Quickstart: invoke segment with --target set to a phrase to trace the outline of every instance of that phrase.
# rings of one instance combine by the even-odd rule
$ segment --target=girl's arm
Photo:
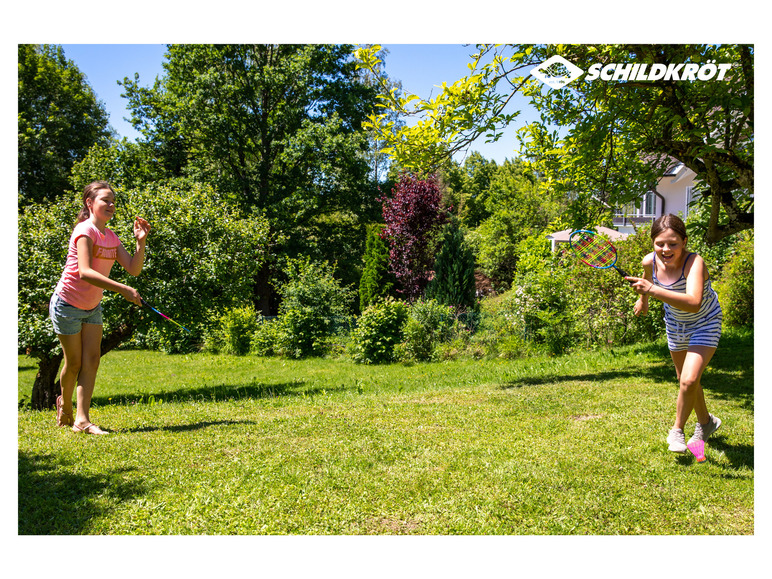
[[[120,244],[118,248],[117,260],[122,267],[132,276],[138,276],[142,271],[144,260],[146,238],[151,226],[144,219],[137,217],[134,223],[134,235],[136,239],[136,249],[134,255],[130,256],[126,249]]]
[[[120,294],[127,300],[138,305],[142,305],[141,298],[139,294],[135,289],[110,279],[92,268],[92,254],[93,242],[88,236],[82,236],[76,240],[76,245],[78,252],[78,262],[80,278],[98,287],[116,292]]]
[[[634,306],[634,313],[636,316],[648,314],[648,294],[642,294],[639,298]],[[649,253],[642,261],[642,265],[644,269],[644,280],[652,282],[653,278],[652,273],[652,257]]]
[[[699,255],[696,255],[686,275],[686,293],[674,292],[655,285],[648,279],[631,277],[625,278],[632,282],[633,289],[642,296],[651,296],[681,310],[692,313],[698,312],[702,301],[704,281],[707,274],[707,270],[703,260]]]

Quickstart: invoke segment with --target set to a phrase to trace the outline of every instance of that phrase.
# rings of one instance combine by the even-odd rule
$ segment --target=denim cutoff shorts
[[[91,310],[84,310],[74,307],[63,300],[57,294],[53,294],[49,306],[49,313],[55,332],[59,335],[74,335],[80,333],[82,324],[92,324],[103,325],[101,303],[95,308]]]

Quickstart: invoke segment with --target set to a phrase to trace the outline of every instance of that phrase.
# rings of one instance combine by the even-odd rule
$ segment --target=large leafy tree
[[[85,76],[72,61],[67,60],[61,46],[19,44],[18,49],[18,171],[19,205],[53,199],[69,190],[69,173],[74,164],[84,157],[93,144],[106,144],[111,134],[107,112],[88,83]]]
[[[390,144],[388,148],[402,166],[432,167],[481,136],[493,141],[501,135],[501,128],[516,118],[518,112],[507,112],[506,106],[517,92],[530,96],[542,119],[523,130],[524,152],[534,160],[544,174],[546,187],[569,194],[585,215],[587,204],[620,205],[637,198],[655,185],[667,166],[677,160],[696,172],[703,200],[711,209],[706,238],[713,242],[753,226],[754,49],[746,45],[477,45],[468,76],[444,88],[428,102],[413,95],[400,96],[383,88],[381,97],[386,108],[423,117],[421,121],[389,138],[392,129],[386,116],[373,115],[370,121]],[[592,66],[647,64],[714,66],[726,65],[729,69],[709,80],[684,80],[670,76],[656,80],[580,78],[561,89],[547,89],[529,73],[533,68],[557,54],[585,71]],[[358,51],[362,66],[372,67],[378,56],[372,48]]]
[[[363,239],[361,220],[377,215],[376,192],[368,180],[367,140],[361,125],[374,106],[375,90],[363,83],[352,56],[353,47],[345,45],[169,45],[164,76],[151,89],[140,87],[138,81],[123,80],[136,125],[159,152],[166,155],[165,165],[217,187],[238,204],[265,212],[278,245],[276,251],[291,256],[305,254],[317,259],[338,260],[362,253],[347,247],[330,247],[330,240]],[[258,277],[256,290],[263,313],[270,313],[270,272],[267,265]]]

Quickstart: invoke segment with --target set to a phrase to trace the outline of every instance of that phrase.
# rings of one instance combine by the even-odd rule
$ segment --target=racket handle
[[[629,274],[624,270],[614,265],[614,267],[622,277],[629,277]]]

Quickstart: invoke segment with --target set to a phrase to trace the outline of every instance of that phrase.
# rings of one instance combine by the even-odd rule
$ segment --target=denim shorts
[[[63,300],[57,294],[53,294],[49,306],[49,313],[55,332],[59,335],[74,335],[80,333],[82,324],[91,324],[102,325],[102,308],[101,303],[95,308],[91,310],[84,310],[74,307]]]

